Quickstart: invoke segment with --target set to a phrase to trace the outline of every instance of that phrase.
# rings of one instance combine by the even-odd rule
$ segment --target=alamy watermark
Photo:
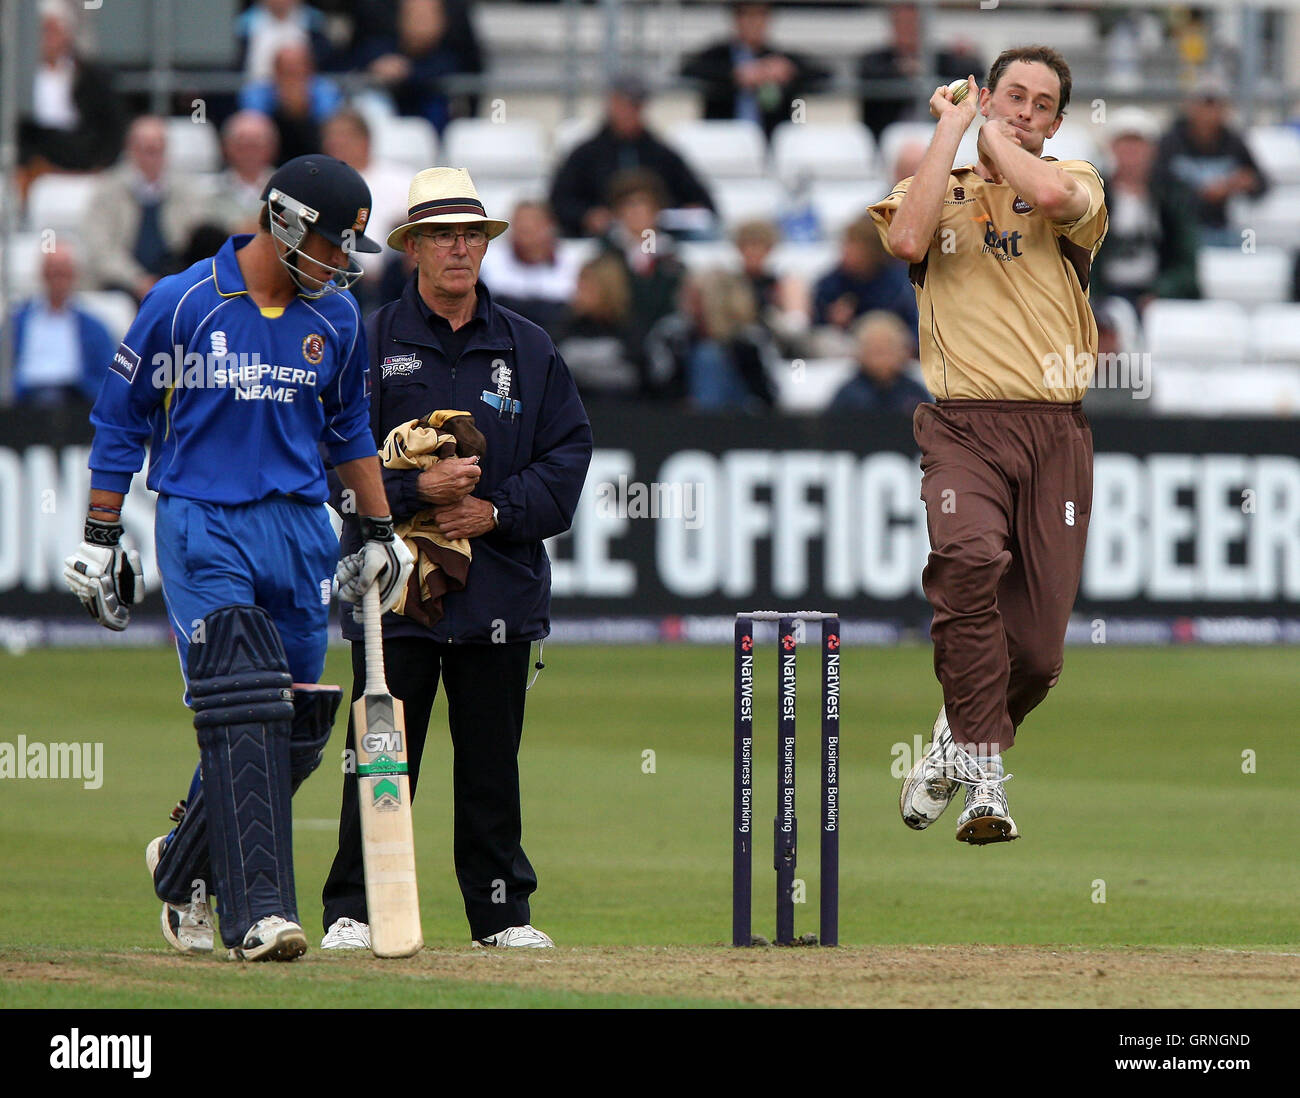
[[[0,779],[25,780],[80,780],[86,790],[100,789],[103,782],[103,754],[104,746],[102,742],[29,742],[25,735],[20,735],[16,743],[0,742]]]
[[[1074,345],[1067,345],[1064,355],[1052,352],[1043,358],[1043,376],[1045,389],[1117,389],[1130,391],[1134,400],[1148,399],[1151,394],[1151,354],[1144,352],[1102,352],[1094,354],[1087,351],[1075,351]]]
[[[697,530],[702,524],[699,505],[700,484],[695,482],[673,483],[629,481],[627,475],[620,475],[617,482],[606,481],[596,487],[596,514],[602,518],[663,519],[684,520],[686,529]]]

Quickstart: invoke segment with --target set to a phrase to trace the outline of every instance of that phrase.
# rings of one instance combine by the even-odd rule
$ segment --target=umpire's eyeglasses
[[[463,237],[467,247],[476,248],[484,246],[488,240],[487,230],[480,228],[470,228],[459,232],[449,229],[440,229],[432,231],[427,231],[416,234],[431,240],[437,247],[445,249],[453,247],[458,237]]]

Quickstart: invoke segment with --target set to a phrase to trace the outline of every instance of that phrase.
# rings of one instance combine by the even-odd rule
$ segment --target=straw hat
[[[408,192],[408,221],[394,229],[387,237],[388,246],[402,252],[405,234],[413,227],[419,225],[446,225],[482,222],[490,239],[497,237],[508,228],[508,221],[488,218],[468,171],[463,169],[447,167],[433,167],[421,171],[413,179]]]

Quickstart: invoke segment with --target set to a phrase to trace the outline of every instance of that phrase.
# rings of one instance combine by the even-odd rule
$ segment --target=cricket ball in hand
[[[948,88],[951,94],[951,101],[954,105],[959,104],[967,98],[969,91],[967,79],[963,78],[949,83]]]

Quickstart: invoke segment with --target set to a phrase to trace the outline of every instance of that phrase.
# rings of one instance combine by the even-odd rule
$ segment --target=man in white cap
[[[1199,241],[1196,194],[1176,178],[1168,178],[1158,187],[1152,187],[1160,130],[1157,120],[1142,108],[1126,107],[1113,111],[1103,129],[1110,142],[1107,184],[1110,208],[1110,224],[1105,247],[1100,251],[1093,267],[1092,301],[1099,303],[1109,296],[1123,297],[1139,311],[1155,298],[1198,299],[1197,254]]]
[[[420,172],[410,186],[407,220],[388,235],[388,244],[414,261],[416,269],[399,297],[368,318],[372,430],[379,447],[393,428],[438,410],[470,412],[485,441],[483,458],[445,458],[428,471],[385,470],[385,487],[398,523],[430,507],[446,540],[469,539],[473,553],[464,589],[442,595],[442,617],[427,625],[395,612],[384,616],[384,654],[389,688],[405,705],[409,776],[414,797],[428,723],[440,678],[445,688],[454,753],[454,858],[474,945],[550,947],[552,939],[531,925],[530,899],[537,879],[522,847],[518,765],[530,647],[549,633],[550,564],[542,541],[569,529],[593,451],[590,425],[569,370],[542,328],[494,302],[477,275],[487,247],[508,225],[488,216],[467,171],[437,166]],[[345,776],[338,848],[323,894],[326,949],[369,947],[355,774]],[[353,642],[354,699],[364,691],[364,658],[360,627],[344,614],[344,636]],[[350,516],[345,521],[341,551],[347,555],[359,535]]]

